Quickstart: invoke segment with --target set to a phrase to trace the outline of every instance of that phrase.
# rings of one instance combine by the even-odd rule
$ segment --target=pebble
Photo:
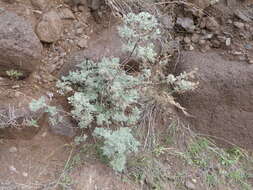
[[[240,29],[243,29],[244,27],[244,23],[240,22],[234,22],[234,24],[233,22],[234,26]]]
[[[16,85],[12,86],[12,89],[15,89],[20,88],[20,85]]]
[[[29,176],[28,175],[28,173],[24,172],[21,174],[25,177]]]
[[[227,38],[225,42],[226,47],[227,46],[230,46],[231,44],[231,38]]]
[[[188,179],[185,183],[186,188],[190,190],[195,190],[196,188],[196,186],[189,180]]]
[[[9,150],[10,153],[14,153],[17,152],[17,148],[13,146],[13,148],[12,146]]]
[[[176,24],[179,25],[187,31],[189,32],[193,32],[195,28],[194,22],[192,18],[188,17],[179,18],[181,17],[177,18]]]
[[[197,43],[199,40],[200,36],[199,35],[194,33],[191,38],[191,40],[193,43]]]
[[[189,47],[190,52],[191,51],[195,50],[194,49],[194,48],[191,44]]]
[[[11,165],[10,167],[9,165],[9,170],[16,173],[19,173],[15,167]]]
[[[80,48],[87,48],[88,46],[87,39],[82,38],[81,40],[80,38],[77,44]]]
[[[191,39],[188,37],[184,37],[184,41],[187,45],[188,44],[191,42]]]
[[[250,50],[252,49],[252,45],[248,44],[246,44],[245,47],[245,49]]]
[[[211,34],[206,34],[204,37],[203,35],[203,39],[211,39],[213,36],[212,32]]]

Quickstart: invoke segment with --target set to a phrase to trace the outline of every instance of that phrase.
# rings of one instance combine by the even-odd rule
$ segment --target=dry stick
[[[55,188],[59,185],[60,181],[64,174],[66,170],[72,156],[74,148],[72,146],[72,148],[67,161],[65,165],[62,173],[58,179],[54,187]]]

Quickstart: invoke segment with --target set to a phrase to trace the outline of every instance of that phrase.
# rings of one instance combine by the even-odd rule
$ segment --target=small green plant
[[[125,169],[126,159],[126,155],[132,152],[137,152],[138,148],[140,144],[132,135],[131,133],[131,129],[124,127],[125,128],[122,127],[116,131],[112,131],[108,129],[98,128],[96,128],[93,134],[97,137],[101,138],[101,136],[104,140],[104,145],[102,146],[103,154],[107,156],[111,160],[110,163],[114,170],[120,172],[121,172]]]
[[[19,80],[21,76],[22,78],[23,74],[21,71],[15,70],[11,69],[13,70],[10,70],[6,71],[7,76],[11,78],[13,80]]]

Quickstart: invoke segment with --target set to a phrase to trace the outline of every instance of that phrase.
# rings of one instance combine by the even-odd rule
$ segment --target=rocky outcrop
[[[0,75],[5,75],[6,70],[15,69],[21,71],[25,75],[26,75],[33,71],[40,62],[42,50],[42,46],[39,40],[33,30],[32,26],[26,20],[19,16],[14,13],[8,11],[0,12],[0,71]]]

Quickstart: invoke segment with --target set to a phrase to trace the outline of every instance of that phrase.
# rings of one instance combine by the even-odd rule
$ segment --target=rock
[[[245,47],[245,49],[249,50],[253,49],[253,46],[249,44],[246,44]]]
[[[17,70],[23,73],[24,76],[26,76],[30,73],[35,70],[35,69],[40,63],[42,52],[42,46],[38,38],[34,32],[32,26],[21,17],[18,16],[14,13],[7,11],[3,11],[5,12],[0,13],[0,71],[0,76],[5,76],[7,70]]]
[[[227,38],[225,42],[226,47],[227,46],[230,46],[231,44],[231,38]]]
[[[200,35],[199,35],[195,33],[194,33],[191,38],[191,41],[194,43],[198,43],[199,39],[200,39]]]
[[[31,0],[31,3],[36,9],[43,10],[48,6],[49,1],[47,0]]]
[[[9,165],[9,169],[11,172],[18,173],[19,173],[16,168],[12,165],[10,167]]]
[[[195,5],[199,8],[203,9],[207,8],[210,4],[211,1],[209,0],[188,0],[189,2]]]
[[[61,19],[75,19],[75,17],[73,13],[70,9],[66,8],[62,8],[60,9],[59,10],[59,15]]]
[[[13,148],[12,146],[9,150],[10,153],[14,153],[17,152],[17,148],[13,146]]]
[[[177,18],[176,24],[180,26],[186,30],[188,32],[193,32],[195,28],[194,22],[192,18],[187,17],[179,18],[181,17]]]
[[[60,39],[62,33],[63,27],[63,25],[60,17],[56,11],[55,10],[51,10],[51,11],[44,13],[40,22],[37,24],[36,29],[36,33],[41,41],[44,42],[48,43],[52,43]]]
[[[164,26],[165,28],[169,29],[173,29],[174,28],[174,24],[173,19],[171,15],[166,15],[162,17],[161,18],[161,22]]]
[[[202,38],[202,39],[206,40],[210,39],[215,35],[211,33],[209,34],[205,34]]]
[[[191,39],[190,38],[186,36],[185,38],[184,36],[184,42],[187,44],[191,43]]]
[[[247,59],[249,64],[253,64],[253,56],[248,54],[247,55]]]
[[[189,180],[188,179],[185,183],[186,188],[190,190],[195,190],[196,188],[195,184],[194,184]]]
[[[72,119],[69,115],[68,117],[65,113],[67,112],[60,106],[56,106],[58,111],[58,113],[52,118],[57,122],[53,123],[49,121],[49,126],[52,133],[59,135],[70,137],[74,137],[76,133],[75,132],[74,123],[73,125]]]
[[[236,28],[241,29],[245,28],[244,27],[244,23],[240,22],[234,22],[233,24]]]
[[[245,22],[251,22],[251,18],[246,14],[238,9],[234,11],[235,16],[244,21]]]
[[[77,45],[81,48],[87,48],[88,47],[88,43],[86,38],[81,38],[80,40],[79,38]]]
[[[203,21],[205,24],[205,28],[210,31],[218,31],[220,27],[220,26],[217,21],[216,21],[214,17],[213,17],[207,16],[209,17],[205,17],[204,16]]]
[[[26,172],[22,172],[22,174],[24,177],[28,177],[28,173]]]

